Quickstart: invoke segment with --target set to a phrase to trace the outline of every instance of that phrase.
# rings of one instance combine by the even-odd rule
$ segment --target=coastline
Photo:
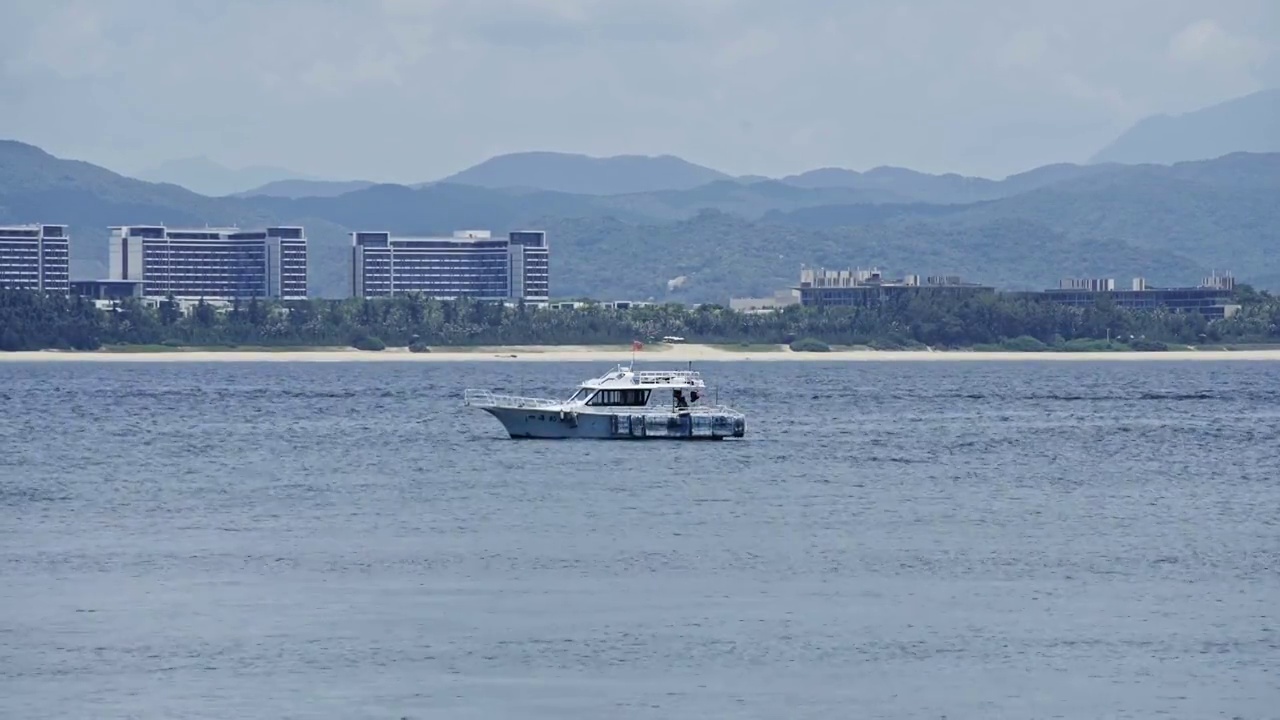
[[[1060,352],[888,350],[853,349],[824,352],[795,352],[784,346],[742,349],[695,344],[650,347],[636,352],[614,346],[495,346],[441,349],[417,354],[400,347],[373,352],[350,348],[209,350],[200,349],[65,351],[49,350],[0,353],[0,363],[9,362],[588,362],[604,364],[626,363],[631,361],[671,363],[760,361],[765,362],[1001,361],[1280,361],[1280,349],[1198,350],[1173,350],[1157,352],[1117,351]]]

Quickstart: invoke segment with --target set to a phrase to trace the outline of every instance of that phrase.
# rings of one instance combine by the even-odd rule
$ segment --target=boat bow
[[[549,409],[561,405],[561,401],[550,399],[498,394],[482,389],[467,389],[464,393],[464,405],[474,407]]]

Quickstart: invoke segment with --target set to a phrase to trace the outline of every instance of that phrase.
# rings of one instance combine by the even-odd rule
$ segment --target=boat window
[[[645,406],[648,401],[650,390],[644,389],[619,389],[617,390],[601,390],[588,401],[587,405],[600,406]]]
[[[589,395],[591,391],[586,388],[581,388],[571,396],[569,400],[570,402],[583,400]]]

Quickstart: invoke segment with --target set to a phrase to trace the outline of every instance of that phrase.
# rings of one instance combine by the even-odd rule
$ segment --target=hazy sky
[[[316,176],[407,182],[434,179],[499,153],[539,149],[605,154],[674,154],[733,173],[777,175],[830,165],[863,169],[883,165],[999,176],[1056,161],[1082,161],[1131,123],[1154,112],[1182,112],[1280,83],[1280,0],[1261,0],[510,0],[0,0],[0,136],[38,144],[51,152],[133,173],[171,158],[204,155],[229,166],[278,165]]]

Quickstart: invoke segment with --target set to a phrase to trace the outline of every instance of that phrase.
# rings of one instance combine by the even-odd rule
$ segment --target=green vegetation
[[[1238,294],[1243,308],[1233,319],[1209,321],[1197,314],[1122,311],[1107,301],[1086,309],[1067,308],[1041,299],[987,293],[959,302],[921,295],[867,308],[788,308],[779,313],[741,314],[713,304],[694,308],[672,304],[612,311],[597,305],[575,310],[546,310],[468,301],[445,302],[407,295],[389,299],[271,303],[254,300],[221,310],[202,302],[184,313],[172,299],[150,308],[133,299],[105,311],[82,299],[20,291],[0,291],[0,350],[69,349],[139,350],[176,352],[198,348],[246,349],[353,346],[373,352],[391,346],[425,351],[440,346],[568,345],[573,344],[628,346],[630,342],[678,335],[692,342],[737,346],[780,345],[811,351],[837,346],[863,346],[875,349],[976,348],[1029,351],[1050,349],[1085,352],[1128,349],[1158,351],[1171,345],[1214,346],[1280,342],[1280,298],[1243,287]]]
[[[781,352],[783,345],[772,343],[762,343],[740,342],[738,343],[709,343],[710,346],[720,350],[731,352],[750,352],[754,353],[765,352]]]
[[[830,346],[823,341],[812,338],[804,338],[790,343],[789,348],[795,352],[830,352]]]
[[[386,349],[386,344],[379,338],[375,336],[360,335],[352,342],[352,346],[359,350],[378,352]]]
[[[1001,343],[1002,349],[1010,351],[1029,352],[1043,351],[1048,347],[1044,342],[1036,338],[1025,335],[1006,340]]]

